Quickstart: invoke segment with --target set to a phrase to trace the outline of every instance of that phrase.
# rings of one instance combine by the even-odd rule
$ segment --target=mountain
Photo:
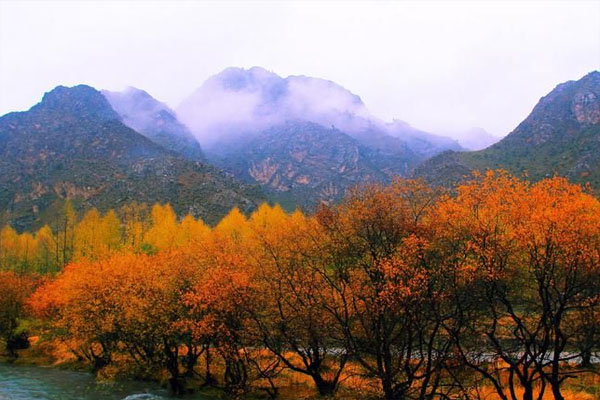
[[[208,152],[215,148],[237,140],[241,136],[247,136],[286,122],[303,120],[321,125],[327,128],[333,127],[368,144],[369,133],[376,132],[381,135],[393,136],[406,143],[411,150],[421,157],[427,157],[449,149],[460,150],[460,146],[455,141],[417,130],[400,121],[388,124],[370,114],[360,97],[332,81],[304,76],[290,76],[283,78],[274,73],[258,67],[247,69],[229,68],[211,77],[199,88],[183,101],[176,111],[179,118],[188,126]]]
[[[225,142],[235,138],[241,134],[246,135],[281,124],[288,120],[306,120],[326,126],[336,125],[338,114],[346,112],[350,115],[359,115],[365,112],[361,99],[332,82],[320,79],[292,76],[284,79],[273,73],[258,67],[254,67],[247,70],[239,68],[228,68],[206,80],[204,84],[183,101],[176,111],[181,120],[191,129],[205,147],[209,148],[216,142]]]
[[[445,150],[462,150],[456,141],[418,130],[401,121],[386,123],[370,114],[360,97],[332,81],[304,76],[290,76],[284,78],[258,67],[247,69],[229,68],[210,78],[177,107],[177,115],[190,129],[199,140],[209,160],[242,180],[259,184],[277,198],[286,197],[292,203],[307,206],[323,201],[330,202],[340,198],[348,188],[365,180],[387,182],[395,175],[406,176],[422,161]],[[300,161],[296,157],[298,152],[310,155]]]
[[[123,123],[151,140],[167,149],[174,151],[191,160],[202,161],[204,156],[199,143],[186,126],[177,120],[175,114],[169,107],[155,99],[146,92],[136,88],[131,87],[121,92],[115,92],[103,90],[102,92],[112,107],[120,116]]]
[[[30,228],[46,221],[46,211],[57,207],[68,197],[81,209],[94,206],[100,209],[114,208],[133,200],[140,202],[170,202],[179,214],[191,213],[213,223],[235,206],[251,211],[262,197],[256,189],[242,185],[206,164],[190,161],[155,143],[124,124],[103,95],[92,87],[81,85],[69,88],[60,86],[45,94],[41,102],[24,112],[13,112],[0,117],[0,210],[6,210],[3,219],[18,229]]]
[[[474,127],[463,131],[455,131],[446,135],[455,138],[464,149],[472,151],[481,150],[486,148],[494,144],[501,139],[491,134],[484,129],[478,127]]]
[[[503,139],[490,147],[480,151],[459,153],[455,152],[447,152],[439,155],[424,163],[416,169],[415,175],[424,177],[431,182],[446,184],[459,181],[475,170],[503,168],[517,175],[525,175],[534,181],[555,175],[564,176],[577,183],[589,183],[596,188],[600,188],[600,71],[593,71],[577,81],[570,81],[560,84],[546,96],[542,97],[528,117],[513,131]]]

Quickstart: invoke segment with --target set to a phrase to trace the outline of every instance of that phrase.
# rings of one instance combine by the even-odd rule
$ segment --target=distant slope
[[[484,149],[498,142],[501,138],[495,136],[486,131],[484,128],[475,127],[462,131],[455,131],[446,135],[455,138],[460,145],[465,149],[471,151],[475,151]]]
[[[114,92],[103,90],[102,92],[112,107],[121,117],[123,123],[158,144],[170,150],[174,151],[191,160],[198,161],[205,158],[198,142],[185,125],[178,121],[175,113],[164,104],[156,100],[146,92],[136,88],[131,87],[122,92]]]
[[[464,175],[476,170],[503,168],[517,175],[525,174],[533,181],[558,174],[578,183],[588,183],[600,189],[600,72],[594,71],[577,81],[569,81],[561,84],[540,100],[531,113],[516,129],[503,139],[485,150],[461,153],[447,152],[429,160],[416,169],[415,175],[424,177],[431,182],[447,184],[462,180]]]
[[[239,184],[213,168],[201,163],[188,161],[156,144],[125,125],[100,92],[88,86],[82,85],[70,88],[60,86],[45,94],[43,100],[28,111],[11,113],[0,118],[0,210],[4,211],[3,218],[19,230],[43,223],[45,211],[69,197],[82,208],[93,206],[103,209],[114,208],[133,200],[140,202],[171,202],[179,214],[189,212],[213,223],[236,205],[244,210],[253,209],[261,196],[256,190]]]
[[[395,120],[391,123],[384,124],[383,130],[390,135],[405,142],[410,149],[424,159],[429,158],[444,151],[451,150],[459,151],[463,149],[456,140],[449,137],[437,135],[414,128],[404,121]]]

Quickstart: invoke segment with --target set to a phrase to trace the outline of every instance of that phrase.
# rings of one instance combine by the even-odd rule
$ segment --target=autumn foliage
[[[313,215],[285,212],[278,206],[263,205],[248,217],[235,209],[213,228],[190,216],[179,220],[169,205],[130,205],[104,214],[92,209],[78,219],[66,208],[55,228],[45,227],[34,234],[18,234],[8,226],[1,231],[0,263],[5,272],[0,273],[0,293],[8,293],[0,308],[19,311],[6,320],[14,332],[33,282],[21,290],[16,280],[42,272],[52,276],[27,299],[27,310],[99,373],[110,371],[147,379],[165,378],[175,392],[184,393],[194,384],[219,387],[234,398],[260,391],[273,398],[281,394],[281,383],[297,377],[311,383],[320,396],[354,392],[389,399],[563,399],[567,383],[592,369],[600,343],[600,201],[582,188],[557,177],[531,184],[499,171],[477,176],[450,195],[418,181],[396,180],[390,186],[368,185],[354,189],[340,205],[322,207]]]

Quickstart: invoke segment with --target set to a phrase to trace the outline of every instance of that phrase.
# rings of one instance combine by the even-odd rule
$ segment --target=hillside
[[[30,228],[48,220],[49,210],[55,209],[68,197],[80,208],[95,207],[101,209],[114,208],[131,201],[146,202],[171,202],[179,214],[191,213],[213,223],[235,206],[251,211],[262,197],[255,189],[241,185],[214,168],[198,162],[189,161],[153,142],[125,125],[101,93],[89,86],[81,85],[70,88],[60,86],[45,94],[41,102],[27,111],[10,113],[0,118],[0,209],[5,211],[2,219],[19,229]]]
[[[503,168],[517,175],[525,175],[531,179],[536,180],[557,175],[564,176],[575,182],[583,184],[590,183],[593,187],[600,188],[600,72],[594,71],[577,81],[569,81],[561,84],[541,99],[527,118],[504,139],[484,150],[472,152],[446,152],[430,159],[416,169],[415,174],[435,183],[448,184],[462,180],[476,170],[481,170]]]

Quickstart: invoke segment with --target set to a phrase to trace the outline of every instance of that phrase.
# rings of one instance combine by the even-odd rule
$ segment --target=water
[[[87,373],[32,366],[18,366],[0,363],[0,400],[89,400],[111,399],[120,400],[155,400],[168,398],[168,391],[153,383],[137,382],[132,381],[103,383],[97,382],[91,374]]]

